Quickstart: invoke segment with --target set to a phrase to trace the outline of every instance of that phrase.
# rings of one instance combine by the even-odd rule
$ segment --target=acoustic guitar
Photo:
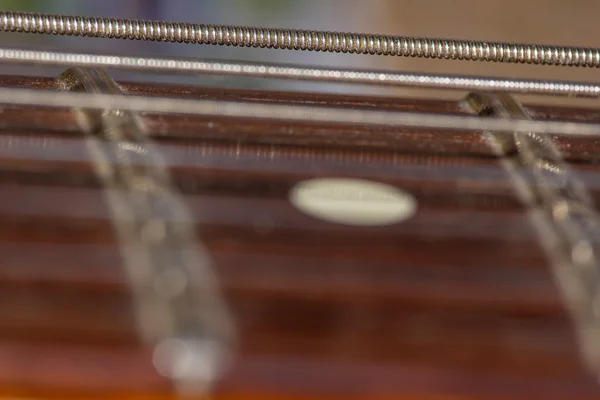
[[[1,48],[1,65],[62,68],[60,75],[2,75],[0,81],[0,394],[8,399],[146,399],[200,398],[257,400],[280,399],[460,400],[501,399],[600,399],[600,218],[595,204],[600,195],[599,84],[379,71],[349,70],[209,60]],[[0,31],[237,46],[469,61],[540,64],[539,68],[600,67],[600,49],[453,40],[0,12]],[[457,94],[454,100],[254,90],[156,83],[153,74],[230,75],[251,78],[442,90]],[[144,81],[117,82],[109,75],[117,70],[144,74]],[[560,105],[521,101],[523,94],[561,101]],[[587,97],[586,106],[572,102]]]

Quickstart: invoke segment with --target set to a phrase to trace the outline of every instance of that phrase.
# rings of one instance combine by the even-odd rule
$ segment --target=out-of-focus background
[[[319,30],[353,31],[404,35],[572,45],[600,47],[600,37],[597,33],[597,17],[600,13],[600,2],[595,0],[528,0],[477,1],[473,0],[255,0],[55,0],[0,0],[0,9],[147,19],[154,19],[221,24],[300,28]],[[413,59],[407,58],[347,55],[263,49],[250,49],[114,40],[9,34],[3,33],[2,45],[34,47],[67,47],[75,51],[84,51],[172,55],[322,65],[334,67],[388,69],[541,78],[600,81],[599,71],[582,69]],[[270,83],[254,83],[260,86]]]

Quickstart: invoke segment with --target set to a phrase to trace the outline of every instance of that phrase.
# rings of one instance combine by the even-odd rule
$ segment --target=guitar
[[[0,81],[0,397],[30,399],[57,398],[374,399],[594,399],[600,395],[600,307],[598,243],[600,222],[595,204],[598,196],[598,84],[378,71],[324,69],[300,66],[0,48],[1,64],[63,68],[59,76],[2,75]],[[0,31],[371,54],[580,67],[600,67],[600,49],[200,25],[0,12]],[[111,71],[157,74],[221,75],[468,92],[453,100],[253,90],[167,84],[114,81]],[[561,106],[521,103],[522,93],[562,100]],[[574,99],[588,98],[587,108],[569,103]]]

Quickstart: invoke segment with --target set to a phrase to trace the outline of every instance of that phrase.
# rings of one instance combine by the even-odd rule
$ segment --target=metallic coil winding
[[[134,20],[0,11],[0,30],[4,31],[106,38],[112,38],[234,46],[316,51],[426,58],[447,59],[587,67],[600,67],[600,49],[591,48],[460,40],[336,32],[197,24],[157,21]]]

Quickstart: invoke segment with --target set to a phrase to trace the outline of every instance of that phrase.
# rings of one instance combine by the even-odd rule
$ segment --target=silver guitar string
[[[160,97],[60,92],[45,90],[6,88],[0,88],[0,104],[104,110],[113,108],[125,111],[153,113],[170,113],[184,115],[241,118],[252,118],[276,121],[297,121],[327,123],[350,125],[370,125],[394,127],[433,128],[473,131],[518,132],[534,131],[542,134],[558,134],[568,136],[600,136],[600,123],[572,122],[545,120],[513,119],[484,119],[477,117],[435,113],[426,113],[396,110],[392,111],[381,111],[367,109],[296,105],[218,100],[171,98]]]
[[[444,59],[586,67],[600,67],[600,49],[579,47],[461,40],[438,38],[426,38],[343,32],[338,32],[201,24],[160,21],[137,20],[0,11],[0,30],[4,31],[92,37],[234,46],[378,55]]]
[[[154,363],[159,372],[173,380],[178,389],[189,394],[204,394],[221,372],[230,352],[233,339],[233,324],[217,284],[207,252],[202,248],[194,234],[193,219],[172,184],[164,161],[143,130],[143,125],[136,114],[113,108],[100,111],[89,111],[78,114],[98,176],[102,181],[116,234],[119,240],[124,266],[129,279],[142,338],[154,348]],[[74,68],[66,71],[58,80],[64,88],[70,90],[85,90],[91,93],[112,93],[120,96],[121,91],[117,84],[102,70]]]
[[[557,283],[576,327],[583,357],[591,371],[600,378],[600,216],[596,210],[593,200],[585,187],[570,170],[549,136],[532,131],[528,132],[514,132],[510,135],[489,134],[488,138],[502,159],[522,200],[527,207],[534,227],[547,254]],[[491,110],[499,118],[530,118],[525,108],[509,95],[483,95],[471,94],[468,101],[477,112]]]
[[[486,91],[596,98],[600,96],[600,84],[558,81],[526,80],[496,77],[484,77],[453,75],[441,75],[384,71],[348,70],[274,64],[178,58],[107,55],[52,51],[0,48],[0,62],[46,66],[69,66],[93,68],[111,68],[141,72],[227,75],[298,80],[321,81],[339,83],[345,83],[462,90],[469,91]]]

